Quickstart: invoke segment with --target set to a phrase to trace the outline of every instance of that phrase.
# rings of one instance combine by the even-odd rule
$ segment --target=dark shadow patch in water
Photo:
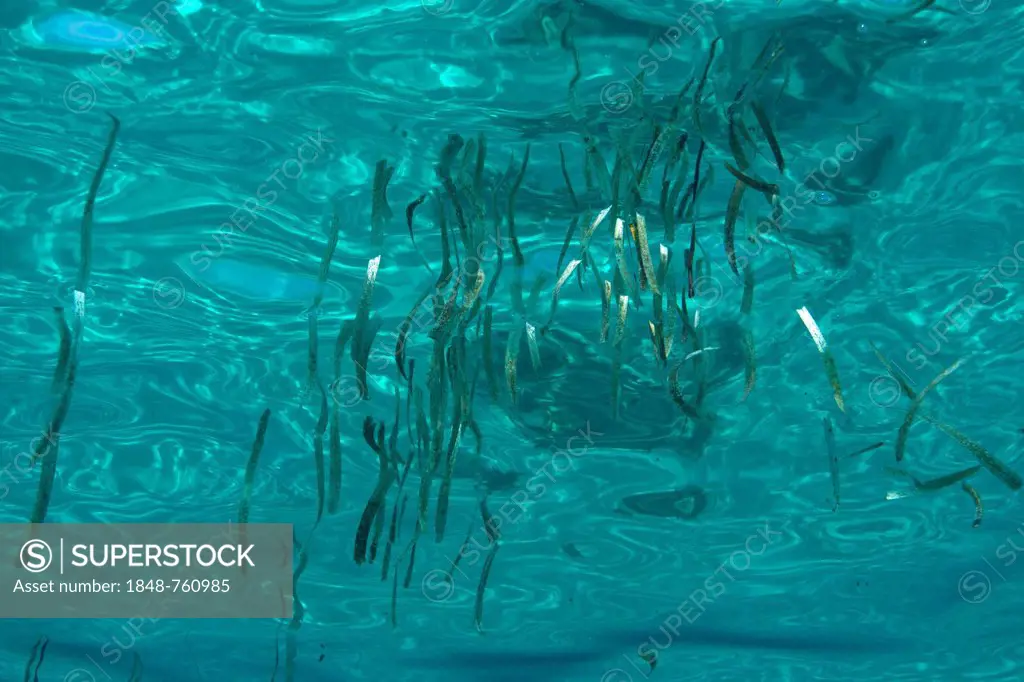
[[[703,513],[708,506],[709,498],[700,487],[692,485],[688,485],[674,490],[634,494],[623,498],[620,502],[619,509],[620,513],[627,513],[664,518],[674,518],[686,520],[693,520]]]

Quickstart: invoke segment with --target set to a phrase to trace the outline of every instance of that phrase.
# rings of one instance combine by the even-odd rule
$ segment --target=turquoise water
[[[306,610],[288,667],[283,621],[158,620],[137,626],[121,620],[5,620],[2,626],[3,679],[20,677],[35,641],[50,638],[38,680],[128,680],[137,653],[147,680],[548,680],[1020,680],[1023,518],[1015,492],[984,468],[969,479],[986,510],[977,528],[973,499],[959,485],[919,493],[897,467],[925,482],[976,464],[975,456],[919,415],[950,425],[1018,472],[1024,425],[1015,388],[1024,340],[1019,299],[1024,251],[1020,186],[1024,25],[1019,8],[1001,0],[960,0],[907,17],[910,2],[757,3],[519,3],[434,0],[366,4],[285,0],[162,3],[91,0],[13,4],[0,9],[0,241],[0,449],[2,522],[28,521],[41,471],[21,464],[50,418],[59,339],[55,305],[74,328],[75,289],[85,294],[76,383],[64,424],[48,522],[226,522],[237,518],[245,468],[261,412],[272,410],[253,492],[250,521],[294,523],[298,537],[309,538],[318,505],[313,443],[321,398],[306,390],[309,317],[319,324],[318,376],[338,408],[343,467],[339,508],[316,528],[299,588]],[[468,427],[459,442],[445,539],[434,542],[435,482],[408,589],[399,584],[392,627],[392,574],[352,560],[355,529],[377,481],[378,458],[362,438],[365,417],[392,424],[397,387],[403,407],[397,450],[407,456],[405,389],[392,357],[396,331],[442,265],[437,203],[431,195],[415,212],[415,249],[405,223],[405,205],[440,186],[434,167],[450,134],[488,142],[478,214],[471,161],[455,178],[475,240],[491,235],[529,142],[530,159],[514,208],[525,265],[517,276],[505,219],[503,271],[489,243],[483,261],[493,325],[494,393],[482,372],[455,373],[477,387],[471,403],[479,441]],[[659,363],[647,328],[655,305],[649,289],[632,296],[618,354],[620,390],[612,391],[616,349],[601,340],[601,286],[592,269],[567,281],[550,332],[538,336],[538,368],[523,340],[513,404],[503,369],[508,336],[547,323],[556,269],[581,254],[579,231],[559,260],[567,225],[611,203],[594,171],[584,173],[584,130],[594,137],[610,171],[617,148],[653,158],[643,204],[655,265],[663,243],[672,255],[666,279],[685,292],[690,221],[676,220],[671,242],[658,206],[662,172],[685,129],[690,178],[703,134],[703,177],[713,176],[697,200],[698,267],[686,315],[700,337],[683,339],[677,314],[669,363]],[[773,207],[747,188],[736,225],[737,276],[726,259],[723,219],[735,183],[724,113],[768,37],[778,33],[786,49],[746,97],[765,107],[786,163],[781,172],[749,108],[748,173],[778,186],[785,224],[757,238],[757,224]],[[336,376],[332,349],[342,323],[355,317],[370,259],[380,255],[372,308],[380,324],[369,363],[369,400],[359,400],[348,352]],[[80,228],[84,204],[110,132],[110,113],[121,125],[96,197],[90,272],[81,286]],[[874,344],[915,394],[959,358],[965,362],[924,398],[897,465],[897,433],[911,403],[871,350]],[[485,492],[489,512],[506,520],[483,599],[482,636],[474,625],[474,605],[488,541],[478,504]],[[700,74],[718,36],[696,129],[691,87],[677,124],[653,146],[651,120],[666,124],[681,86]],[[408,348],[417,387],[429,394],[432,315],[413,325]],[[382,241],[371,240],[372,184],[379,159],[394,166]],[[841,382],[841,412],[814,341],[795,310],[806,306],[822,330]],[[601,278],[615,279],[613,238],[608,220],[595,230],[589,253]],[[478,369],[483,352],[483,307],[467,312],[467,364]],[[420,478],[414,466],[395,552],[397,558],[412,537]],[[333,214],[341,227],[320,307],[312,305]],[[632,291],[640,265],[626,229],[628,282],[615,281],[615,294]],[[824,421],[832,423],[841,493],[836,509]],[[700,414],[686,417],[669,396],[670,370],[677,365],[683,399]],[[745,400],[745,336],[755,339],[756,381]],[[757,281],[750,312],[740,312],[747,267]],[[466,256],[455,213],[447,206],[452,249]],[[559,143],[580,205],[573,206],[559,168]],[[469,528],[472,547],[445,580]],[[512,283],[519,276],[525,303],[516,311]],[[453,398],[443,416],[447,444]],[[657,652],[654,672],[640,656]]]

